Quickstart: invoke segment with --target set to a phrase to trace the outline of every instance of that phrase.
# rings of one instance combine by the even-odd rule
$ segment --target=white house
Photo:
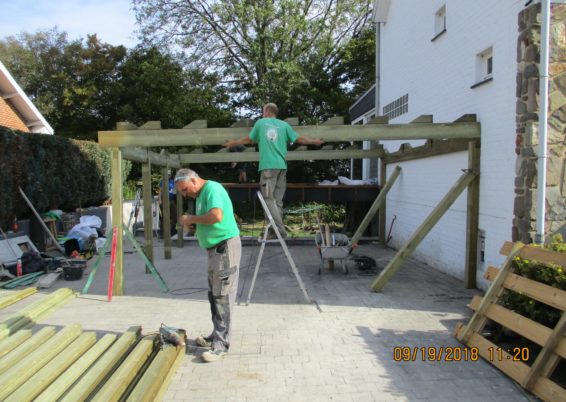
[[[481,254],[478,259],[477,286],[486,287],[482,274],[489,265],[499,266],[504,258],[499,253],[502,244],[512,239],[515,200],[517,153],[516,155],[519,14],[525,7],[526,0],[477,0],[473,1],[451,0],[375,0],[374,9],[378,54],[376,58],[376,84],[349,109],[354,124],[364,123],[374,115],[388,115],[390,124],[410,122],[421,115],[432,114],[435,123],[452,122],[464,114],[475,114],[481,125],[481,166],[479,228]],[[401,163],[402,173],[387,197],[387,230],[391,229],[391,247],[400,248],[457,180],[468,166],[467,151]],[[415,257],[461,279],[464,275],[466,238],[466,192],[464,192],[414,252]],[[376,163],[364,160],[364,175],[376,176]],[[399,150],[400,142],[383,142],[385,149],[391,152]],[[395,166],[388,165],[387,177]],[[413,141],[411,145],[421,145],[424,141]]]

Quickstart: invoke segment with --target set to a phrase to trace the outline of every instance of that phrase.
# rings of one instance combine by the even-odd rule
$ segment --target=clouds
[[[87,34],[97,34],[100,40],[116,46],[121,44],[131,48],[137,44],[134,12],[130,8],[130,0],[61,0],[57,1],[47,0],[13,0],[2,5],[2,13],[0,13],[0,38],[21,33],[23,31],[33,33],[39,30],[45,30],[57,26],[60,31],[66,31],[71,39],[86,38]]]

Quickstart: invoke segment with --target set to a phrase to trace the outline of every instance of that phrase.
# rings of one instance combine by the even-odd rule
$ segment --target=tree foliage
[[[225,1],[205,0],[189,0],[181,2],[172,2],[164,0],[134,0],[134,9],[145,40],[161,44],[174,44],[183,48],[192,65],[206,68],[219,74],[232,93],[235,106],[256,112],[265,101],[274,101],[280,106],[281,116],[294,115],[305,119],[321,117],[333,108],[326,105],[347,91],[332,71],[340,64],[343,48],[352,37],[356,37],[367,23],[371,0],[283,0],[275,2],[268,0],[229,0]],[[325,99],[316,99],[317,95]]]
[[[89,35],[86,40],[68,41],[66,33],[54,29],[47,31],[40,31],[34,34],[23,33],[16,37],[12,36],[0,41],[0,58],[16,80],[53,127],[56,134],[72,138],[95,140],[97,131],[113,129],[117,121],[129,121],[139,124],[151,120],[161,120],[164,128],[179,128],[196,119],[208,119],[211,126],[226,125],[233,120],[231,111],[227,108],[228,98],[223,87],[218,86],[219,78],[213,74],[206,74],[194,69],[187,69],[174,57],[155,48],[137,48],[129,51],[124,46],[114,46],[100,41],[96,35]]]

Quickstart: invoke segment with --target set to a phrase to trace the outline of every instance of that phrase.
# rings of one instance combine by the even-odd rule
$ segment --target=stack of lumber
[[[105,401],[150,401],[161,400],[175,370],[185,353],[184,346],[164,344],[158,334],[142,335],[140,326],[131,327],[123,334],[97,334],[93,332],[84,332],[79,324],[73,324],[60,328],[45,326],[41,328],[31,328],[37,319],[74,296],[71,289],[60,289],[0,321],[0,334],[4,334],[0,341],[0,401],[77,401],[82,400]],[[13,302],[34,293],[35,289],[0,295],[0,307],[4,300]]]

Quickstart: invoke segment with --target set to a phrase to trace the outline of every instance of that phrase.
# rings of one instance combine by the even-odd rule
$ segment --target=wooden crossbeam
[[[401,248],[387,266],[380,274],[372,284],[373,291],[381,291],[385,285],[400,267],[412,254],[416,248],[463,191],[476,176],[473,172],[466,171],[459,179],[409,239]]]
[[[299,125],[299,121],[298,118],[294,117],[290,117],[283,120],[286,122],[290,125],[293,126],[297,126]]]
[[[161,166],[168,166],[176,169],[180,168],[180,163],[177,155],[165,155],[151,151],[145,148],[133,147],[125,147],[121,149],[123,158],[132,161],[143,163],[149,162],[154,165]]]
[[[424,123],[390,124],[342,125],[295,126],[297,134],[312,138],[322,138],[327,142],[395,140],[430,139],[448,139],[463,138],[467,139],[480,138],[480,124],[476,122],[460,122],[456,123]],[[221,145],[229,139],[238,139],[248,135],[250,130],[249,126],[238,128],[197,128],[167,129],[159,130],[159,135],[156,135],[156,130],[137,129],[133,130],[107,131],[98,131],[99,145],[103,147],[130,147],[134,146],[151,147]]]
[[[384,155],[384,151],[380,149],[365,150],[355,149],[346,149],[342,150],[328,149],[329,150],[303,151],[298,150],[287,152],[286,161],[307,160],[331,160],[340,159],[363,158],[378,158]],[[259,154],[252,146],[244,152],[220,153],[184,154],[179,155],[181,165],[193,163],[219,163],[242,162],[255,162],[259,161]]]
[[[469,149],[469,141],[467,140],[451,139],[453,140],[429,140],[423,145],[415,147],[405,147],[395,152],[389,153],[384,156],[385,163],[397,163],[420,159],[457,152],[463,152]]]

